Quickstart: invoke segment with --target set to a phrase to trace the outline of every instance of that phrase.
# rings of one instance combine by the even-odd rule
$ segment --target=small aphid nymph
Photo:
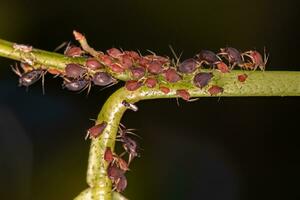
[[[122,103],[125,107],[135,112],[139,111],[138,110],[138,107],[135,105],[126,101],[127,100],[123,100]]]

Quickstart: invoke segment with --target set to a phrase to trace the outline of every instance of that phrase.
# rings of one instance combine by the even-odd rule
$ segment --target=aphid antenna
[[[118,80],[114,79],[114,82],[100,89],[99,92],[100,92],[106,89],[115,85],[119,82]]]
[[[156,53],[155,52],[148,49],[145,50],[150,53],[155,56],[156,56]]]
[[[44,70],[43,71],[41,75],[42,79],[42,92],[44,96],[45,94],[45,83],[44,85],[45,80],[45,76],[47,72],[48,71]]]
[[[169,47],[172,53],[176,60],[177,61],[173,63],[173,65],[178,66],[180,61],[181,55],[182,57],[183,52],[180,53],[179,58],[177,55],[175,51],[171,45],[169,45]]]
[[[69,46],[70,42],[69,40],[69,42],[65,41],[63,42],[54,49],[54,52],[56,52],[63,48],[63,47],[67,45],[67,48]],[[64,50],[64,52],[65,52],[65,51]]]

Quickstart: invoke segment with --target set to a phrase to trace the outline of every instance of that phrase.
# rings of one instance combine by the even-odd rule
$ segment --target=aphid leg
[[[102,91],[117,84],[119,81],[115,80],[116,81],[100,89],[99,91]]]
[[[48,71],[44,71],[44,73],[43,71],[41,75],[42,77],[42,92],[44,96],[45,94],[45,86],[44,88],[45,75],[47,72]]]
[[[179,56],[179,58],[171,45],[169,45],[169,47],[173,55],[176,60],[176,62],[172,63],[176,66],[178,66],[180,61],[181,55],[182,57],[182,51]]]
[[[176,103],[179,108],[180,106],[179,99],[180,98],[176,97]]]
[[[15,63],[15,67],[14,68],[11,64],[11,68],[14,73],[20,77],[22,76],[22,74],[19,69],[17,63]]]

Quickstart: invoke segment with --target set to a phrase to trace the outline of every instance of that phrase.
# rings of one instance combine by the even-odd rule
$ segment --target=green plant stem
[[[124,199],[120,194],[112,193],[112,185],[110,180],[107,175],[106,169],[108,164],[104,161],[103,156],[107,147],[114,149],[117,131],[121,119],[127,108],[123,106],[122,101],[125,100],[130,103],[135,103],[141,100],[164,98],[175,98],[179,96],[175,93],[179,89],[184,89],[188,91],[192,97],[211,97],[207,90],[212,85],[217,85],[224,88],[224,92],[216,96],[223,96],[221,97],[238,96],[300,96],[300,72],[272,71],[265,71],[245,72],[237,70],[224,74],[214,70],[213,73],[213,78],[209,85],[202,89],[195,87],[193,83],[193,75],[184,75],[183,80],[176,83],[163,83],[163,79],[160,78],[160,84],[170,88],[170,91],[167,95],[160,91],[158,86],[152,89],[148,88],[144,86],[137,90],[132,92],[128,91],[123,87],[110,96],[103,106],[96,122],[98,124],[106,120],[107,126],[102,135],[98,138],[92,140],[89,156],[87,175],[87,181],[89,188],[82,192],[79,196],[74,199],[79,200],[111,200],[112,196],[116,200]],[[19,50],[13,48],[13,43],[2,40],[0,40],[0,56],[9,58],[20,61],[30,60],[34,63],[34,67],[44,66],[63,71],[67,63],[72,63],[85,64],[86,58],[71,58],[60,54],[34,49],[30,52],[26,52]],[[130,75],[127,72],[118,74],[112,72],[107,69],[116,79],[125,81],[130,79]],[[237,80],[237,76],[242,73],[245,73],[249,76],[245,83],[241,83]]]
[[[111,200],[111,183],[106,172],[107,164],[103,157],[106,148],[109,147],[114,150],[117,131],[121,118],[126,110],[127,108],[123,106],[122,101],[125,100],[130,103],[135,103],[141,100],[164,98],[173,98],[178,97],[176,94],[176,90],[181,89],[187,89],[191,95],[191,97],[206,97],[210,96],[206,89],[207,88],[200,89],[196,87],[187,78],[187,80],[174,84],[166,84],[166,86],[170,88],[170,93],[165,94],[157,88],[151,89],[143,87],[133,92],[128,91],[123,87],[110,96],[102,108],[97,120],[96,124],[106,121],[108,124],[101,137],[92,140],[89,157],[87,176],[87,182],[90,188],[86,190],[77,197],[76,200]],[[300,72],[252,72],[248,79],[245,83],[239,83],[236,79],[238,72],[232,72],[227,74],[221,74],[215,75],[215,77],[211,84],[218,84],[224,88],[224,93],[219,95],[224,97],[235,96],[300,96]]]

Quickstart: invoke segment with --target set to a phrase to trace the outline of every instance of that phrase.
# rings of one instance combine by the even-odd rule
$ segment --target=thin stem
[[[126,107],[121,103],[125,100],[130,103],[135,103],[141,100],[164,98],[177,98],[176,90],[181,89],[187,89],[191,96],[192,97],[207,97],[211,95],[204,89],[200,89],[196,87],[190,82],[186,80],[179,83],[166,85],[172,90],[167,94],[161,92],[158,88],[150,89],[146,87],[142,87],[136,91],[130,92],[123,87],[109,97],[98,116],[97,124],[106,121],[108,124],[101,137],[92,140],[89,157],[87,176],[87,182],[90,188],[86,190],[77,197],[76,200],[98,200],[102,199],[109,200],[111,199],[111,182],[107,176],[106,170],[107,168],[107,164],[103,157],[106,148],[109,147],[114,149],[117,130],[121,119],[126,109]],[[218,84],[224,88],[224,93],[219,95],[223,97],[236,96],[300,96],[300,72],[252,72],[246,83],[239,83],[236,79],[237,72],[232,72],[232,73],[216,75],[211,84]]]

